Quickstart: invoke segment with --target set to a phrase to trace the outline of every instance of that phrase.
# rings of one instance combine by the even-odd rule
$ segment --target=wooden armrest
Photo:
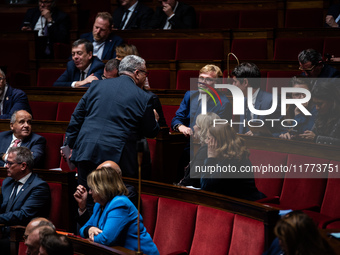
[[[270,203],[279,204],[279,196],[272,196],[274,197],[269,197],[258,200],[255,202],[262,203]]]

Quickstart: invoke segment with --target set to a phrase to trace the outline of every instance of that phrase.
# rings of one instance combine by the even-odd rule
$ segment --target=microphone
[[[230,52],[229,54],[228,52],[227,59],[227,68],[228,78],[227,76],[228,80],[230,78],[230,74],[229,65],[230,58],[229,58],[231,54],[237,61],[237,62],[239,66],[239,60],[234,53]]]

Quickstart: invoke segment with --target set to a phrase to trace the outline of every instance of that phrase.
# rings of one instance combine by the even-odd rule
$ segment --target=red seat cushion
[[[62,184],[60,183],[48,183],[51,193],[51,208],[49,218],[58,230],[59,229],[64,229],[68,226],[65,226],[61,225],[62,219]]]
[[[177,73],[177,82],[176,89],[180,90],[184,90],[197,89],[197,84],[194,84],[190,85],[192,84],[190,83],[194,81],[190,79],[193,78],[194,78],[196,82],[197,83],[197,79],[199,75],[199,71],[197,70],[179,70]]]
[[[323,17],[323,9],[321,8],[313,8],[307,9],[286,9],[285,26],[287,28],[310,28],[323,27],[324,18]],[[312,19],[310,18],[313,17]]]
[[[73,113],[75,108],[76,108],[77,104],[78,103],[70,102],[60,102],[58,105],[56,120],[59,121],[70,121],[72,113]]]
[[[131,44],[135,45],[141,57],[145,59],[146,60],[171,60],[175,59],[176,45],[176,39],[129,39],[129,44]]]
[[[30,101],[29,103],[32,111],[33,117],[33,119],[38,120],[56,120],[57,110],[58,106],[58,102],[50,102],[34,101]]]
[[[236,11],[223,10],[219,11],[204,11],[200,12],[199,23],[199,28],[202,29],[223,29],[234,28],[238,28],[239,24],[239,11]]]
[[[148,78],[150,86],[153,89],[170,89],[170,71],[168,70],[149,70],[149,74]]]
[[[276,28],[277,26],[278,17],[277,10],[273,10],[269,9],[271,10],[244,10],[240,11],[239,29],[240,28]]]
[[[158,202],[159,197],[148,195],[142,194],[141,197],[142,203],[141,214],[143,218],[143,223],[151,237],[153,237],[157,218]]]
[[[63,68],[39,68],[38,73],[37,82],[37,86],[42,87],[52,87],[55,81],[64,73],[65,69]]]
[[[232,41],[231,52],[235,54],[241,62],[244,60],[250,60],[267,59],[267,39],[235,39]]]
[[[222,39],[178,39],[177,42],[176,56],[176,60],[219,60],[224,59],[224,47]]]
[[[176,115],[176,111],[178,110],[179,106],[175,105],[162,105],[163,112],[166,122],[169,128],[171,126],[171,122],[175,115]]]
[[[239,215],[235,215],[233,232],[231,242],[230,249],[228,255],[249,255],[250,251],[252,255],[259,255],[263,253],[264,249],[264,244],[265,246],[263,235],[264,237],[264,226],[262,222],[246,217]]]
[[[227,212],[203,206],[198,206],[197,215],[196,221],[195,232],[190,252],[190,255],[206,254],[223,255],[228,253],[230,246],[231,239],[233,228],[234,214]]]
[[[63,142],[63,134],[55,133],[37,133],[40,135],[46,138],[46,144],[45,161],[44,168],[47,169],[55,168],[59,168],[60,164],[61,155],[60,154],[60,147],[62,146]]]
[[[296,71],[292,70],[294,71],[268,71],[267,76],[266,92],[272,93],[273,86],[274,87],[278,88],[278,92],[280,95],[281,91],[280,93],[282,87],[291,87],[290,82],[292,77],[301,74],[301,71],[297,70]]]
[[[255,172],[254,174],[256,186],[258,190],[264,193],[267,197],[280,196],[282,188],[284,177],[284,173],[282,172],[273,173],[268,171],[263,173],[261,172]],[[264,167],[272,166],[273,167],[282,165],[286,165],[287,161],[287,154],[283,153],[267,151],[251,149],[250,152],[250,160],[253,166]]]
[[[190,251],[191,244],[195,227],[196,214],[197,210],[197,205],[192,204],[179,201],[171,199],[163,198],[159,198],[158,207],[157,220],[153,240],[159,250],[160,254],[168,254],[172,252],[181,251],[183,250]]]

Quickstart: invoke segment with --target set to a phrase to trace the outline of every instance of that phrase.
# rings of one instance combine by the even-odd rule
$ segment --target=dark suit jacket
[[[143,5],[139,0],[137,4],[137,5],[128,22],[124,29],[124,30],[135,29],[146,29],[148,28],[148,24],[154,12],[153,11],[150,7]],[[125,12],[125,9],[121,6],[114,11],[113,15],[113,19],[114,27],[118,29],[119,29]]]
[[[115,49],[117,45],[118,46],[123,43],[123,39],[120,37],[111,33],[107,39],[106,39],[105,43],[101,60],[109,60],[116,57],[116,53]],[[83,34],[80,37],[88,40],[92,42],[93,44],[94,40],[92,32],[89,33]]]
[[[37,168],[42,168],[44,164],[44,160],[46,143],[46,139],[43,137],[37,134],[33,133],[31,133],[31,135],[22,141],[22,142],[21,146],[29,148],[33,154],[34,160],[34,167]],[[0,152],[6,152],[12,140],[12,136],[13,132],[11,131],[5,131],[0,133]],[[0,166],[4,166],[5,162],[0,159]]]
[[[22,90],[13,88],[12,87],[8,85],[8,87],[4,98],[3,109],[3,113],[4,114],[0,115],[0,119],[10,119],[12,115],[15,111],[21,110],[25,110],[32,114],[32,112],[29,105],[28,99],[26,95]]]
[[[154,108],[157,112],[159,116],[159,118],[158,123],[160,127],[167,127],[166,121],[164,115],[162,108],[162,106],[158,97],[158,96],[149,90],[143,89],[145,92],[152,96],[153,104],[153,110]]]
[[[73,150],[71,160],[76,162],[85,161],[90,161],[97,165],[107,160],[111,160],[119,164],[123,172],[123,176],[136,177],[138,168],[137,157],[136,141],[143,137],[155,137],[159,130],[159,126],[155,120],[152,105],[152,98],[135,84],[131,78],[125,75],[116,78],[99,81],[94,81],[78,104],[72,116],[66,132],[65,145],[69,145]]]
[[[52,12],[52,14],[53,24],[49,27],[48,28],[48,36],[51,43],[57,43],[55,42],[64,43],[69,43],[70,20],[67,14],[63,12],[56,8],[54,8]],[[34,28],[41,14],[38,7],[35,8],[29,9],[28,9],[25,15],[23,22],[30,22],[31,24],[32,30],[34,30]],[[23,27],[25,23],[23,23],[21,27]]]
[[[71,84],[75,81],[79,81],[80,77],[80,71],[75,65],[73,60],[72,60],[67,63],[67,68],[65,71],[57,80],[53,85],[53,86],[64,87],[71,87]],[[93,57],[92,64],[89,70],[88,75],[92,74],[93,73],[100,80],[104,70],[105,64],[96,57]],[[89,87],[90,84],[87,84],[82,87]]]
[[[263,91],[260,89],[256,98],[255,105],[255,109],[260,110],[266,110],[271,108],[272,104],[272,94],[267,92]],[[281,115],[280,111],[281,111],[280,103],[279,101],[275,112],[269,116],[265,115],[258,115],[254,114],[253,119],[260,119],[264,121],[266,119],[281,119]],[[244,134],[250,130],[247,126],[247,119],[246,121],[246,127],[244,127],[241,123],[239,126],[239,132],[240,134]],[[275,125],[274,128],[270,128],[272,132],[280,132],[281,130],[282,129],[277,126],[279,125]],[[245,115],[240,115],[240,122],[243,122],[245,119]],[[246,107],[245,108],[245,113],[248,109],[247,104],[247,98],[245,98],[245,103]],[[274,123],[277,124],[277,122]]]
[[[192,29],[196,27],[196,14],[194,8],[182,2],[177,2],[179,3],[174,16],[168,22],[172,24],[172,29]],[[149,28],[154,29],[163,29],[167,19],[167,15],[164,13],[163,8],[162,6],[158,6],[149,24]]]
[[[192,128],[195,124],[197,116],[201,113],[201,105],[198,100],[199,96],[199,91],[188,91],[184,96],[179,108],[176,112],[176,114],[171,123],[172,130],[176,124],[182,124],[188,127]],[[222,106],[219,102],[220,101],[216,99],[217,105],[215,105],[213,100],[209,99],[207,102],[207,112],[213,112],[217,114],[221,119],[227,119],[229,122],[232,117],[232,107],[230,102],[227,97],[222,94],[219,94],[222,102]]]
[[[39,217],[48,217],[50,209],[50,204],[51,200],[49,187],[47,183],[39,178],[34,172],[32,174],[17,195],[11,208],[7,213],[6,209],[10,195],[14,186],[14,181],[11,177],[7,177],[3,182],[2,188],[2,202],[0,210],[0,223],[8,226],[13,225],[27,225],[32,218]]]

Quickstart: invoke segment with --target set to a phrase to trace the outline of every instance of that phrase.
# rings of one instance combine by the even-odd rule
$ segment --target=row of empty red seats
[[[226,58],[224,48],[224,39],[136,39],[129,39],[128,43],[135,45],[139,51],[140,55],[147,60],[220,60]],[[318,38],[276,38],[274,42],[274,47],[273,60],[297,60],[298,53],[305,49],[312,48],[323,54],[332,54],[336,56],[340,56],[340,38]],[[231,51],[241,60],[255,60],[268,59],[268,39],[233,39],[231,45]]]

